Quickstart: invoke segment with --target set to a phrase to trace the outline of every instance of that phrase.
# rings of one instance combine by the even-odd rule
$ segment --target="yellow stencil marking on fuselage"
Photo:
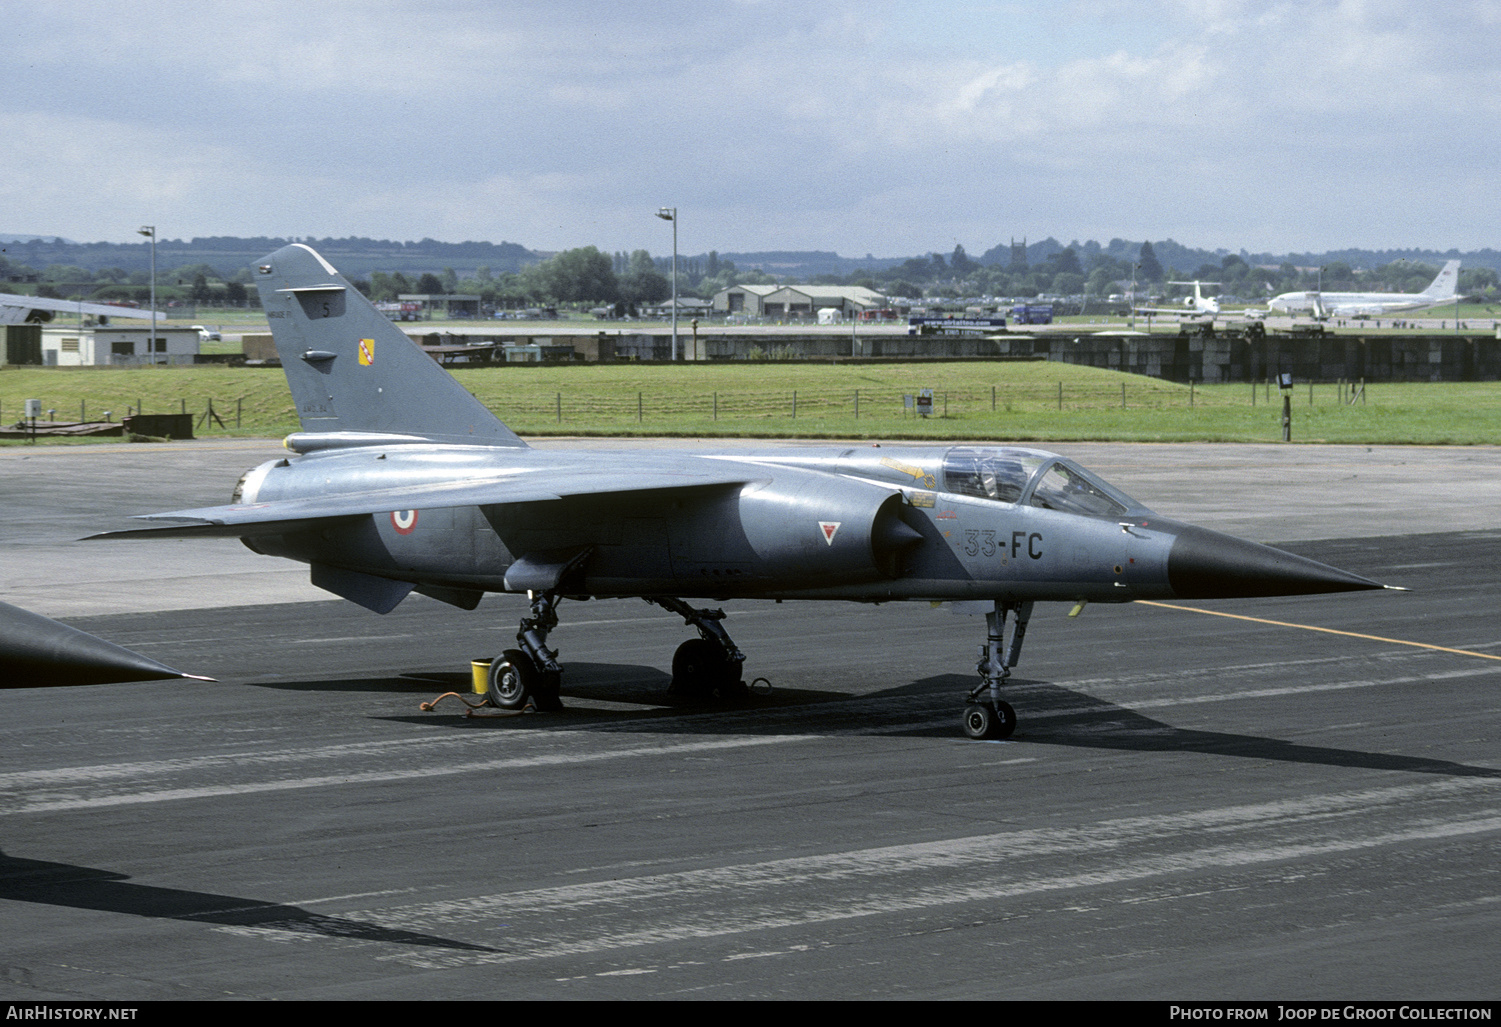
[[[880,461],[883,465],[908,475],[930,488],[936,486],[936,479],[921,468],[903,464],[893,458],[885,457]]]

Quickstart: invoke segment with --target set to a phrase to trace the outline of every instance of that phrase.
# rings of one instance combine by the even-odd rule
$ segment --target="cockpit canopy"
[[[1021,503],[1035,507],[1094,517],[1113,518],[1124,516],[1130,511],[1144,509],[1140,504],[1066,460],[1045,452],[1009,447],[955,447],[946,453],[943,465],[944,490],[952,493],[1012,504]]]
[[[1048,459],[1047,454],[1021,449],[956,447],[946,453],[943,466],[944,490],[952,493],[1016,504],[1036,472]]]

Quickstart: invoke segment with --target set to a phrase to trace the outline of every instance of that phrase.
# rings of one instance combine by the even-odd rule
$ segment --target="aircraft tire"
[[[1016,726],[1016,715],[1014,710],[1007,702],[1001,701],[992,706],[988,704],[974,704],[967,706],[964,716],[964,727],[967,737],[978,740],[1001,740],[1011,736]]]
[[[494,707],[520,711],[535,694],[540,675],[529,657],[522,650],[508,649],[492,662],[488,678],[489,700]]]
[[[534,707],[538,712],[554,712],[564,708],[560,698],[561,677],[558,673],[539,672],[537,681],[531,694]]]
[[[719,647],[705,639],[697,638],[685,641],[674,653],[672,664],[672,683],[669,689],[673,694],[688,697],[700,697],[711,693],[720,683],[726,669],[726,661]]]
[[[717,686],[717,691],[720,698],[727,701],[738,701],[748,698],[750,694],[750,689],[747,683],[741,678],[739,665],[727,661],[724,672]]]

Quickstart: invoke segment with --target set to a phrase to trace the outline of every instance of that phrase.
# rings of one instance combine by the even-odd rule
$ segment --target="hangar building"
[[[742,314],[758,316],[763,315],[762,301],[767,294],[777,291],[778,285],[740,285],[728,288],[715,294],[712,301],[714,312],[721,314]]]
[[[886,305],[886,298],[873,290],[860,286],[795,285],[778,286],[741,285],[721,291],[714,296],[714,311],[726,314],[741,313],[773,317],[815,316],[820,309],[833,308],[848,318],[864,310],[880,309]]]

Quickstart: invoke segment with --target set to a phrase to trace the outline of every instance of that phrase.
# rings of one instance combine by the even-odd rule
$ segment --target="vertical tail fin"
[[[1451,260],[1446,262],[1441,270],[1434,280],[1422,293],[1425,298],[1438,299],[1453,299],[1457,292],[1457,279],[1461,261],[1457,260]]]
[[[380,312],[311,247],[294,243],[266,256],[254,268],[256,282],[304,432],[373,432],[414,435],[438,441],[524,447],[523,442]]]

